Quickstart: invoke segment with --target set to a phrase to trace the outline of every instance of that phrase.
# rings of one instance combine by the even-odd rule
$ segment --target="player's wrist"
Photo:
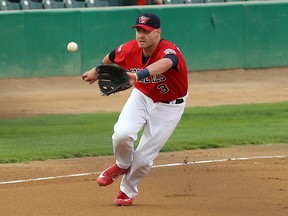
[[[138,77],[136,73],[134,73],[135,79],[135,83],[139,82],[138,81]]]
[[[100,63],[95,66],[95,71],[97,72],[98,71],[98,67],[101,65],[103,65],[103,61],[100,62]]]
[[[148,69],[149,68],[146,68],[141,71],[136,72],[135,74],[136,76],[135,75],[136,79],[136,82],[146,78],[147,77],[151,76],[150,75],[150,73]]]

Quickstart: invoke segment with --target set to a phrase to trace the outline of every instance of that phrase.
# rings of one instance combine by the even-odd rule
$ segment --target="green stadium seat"
[[[86,7],[86,3],[85,0],[64,0],[64,4],[66,8],[84,8]]]
[[[226,0],[226,2],[245,2],[247,0]]]
[[[127,6],[136,5],[136,0],[108,0],[109,7],[110,6]]]
[[[184,4],[185,0],[163,0],[163,4]]]
[[[88,7],[107,7],[109,6],[108,1],[104,0],[85,0],[87,8]]]
[[[51,0],[43,0],[43,8],[46,9],[58,9],[65,8],[64,2],[63,1]]]
[[[202,3],[205,3],[205,0],[187,0],[183,3],[188,4]]]
[[[2,0],[0,0],[0,10],[21,10],[20,2],[18,1]]]
[[[225,0],[205,0],[206,3],[220,3],[225,2]]]
[[[21,9],[24,10],[39,9],[43,9],[43,5],[41,0],[22,0],[20,1]]]

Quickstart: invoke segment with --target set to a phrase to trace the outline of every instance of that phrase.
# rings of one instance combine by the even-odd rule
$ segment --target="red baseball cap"
[[[139,15],[136,20],[136,23],[132,28],[140,27],[148,31],[152,31],[152,30],[161,28],[160,24],[160,20],[159,17],[152,13],[144,13]]]

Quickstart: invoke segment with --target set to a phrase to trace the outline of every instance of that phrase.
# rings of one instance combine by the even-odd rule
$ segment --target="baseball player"
[[[161,38],[161,29],[159,17],[152,13],[145,13],[138,16],[135,24],[132,28],[136,29],[136,39],[123,44],[119,46],[104,57],[101,64],[115,64],[128,70],[129,83],[134,86],[131,94],[123,108],[118,119],[114,127],[114,133],[112,137],[114,154],[116,163],[103,171],[97,179],[99,186],[106,186],[112,184],[119,176],[123,175],[120,187],[120,192],[114,200],[113,204],[119,206],[124,206],[131,205],[135,197],[138,193],[138,184],[148,173],[152,165],[154,160],[176,127],[183,113],[188,94],[187,66],[183,56],[178,48],[173,43]],[[91,84],[97,80],[97,67],[86,72],[82,75],[82,79]],[[135,150],[134,148],[134,141],[138,140],[138,132],[143,129],[143,133]]]

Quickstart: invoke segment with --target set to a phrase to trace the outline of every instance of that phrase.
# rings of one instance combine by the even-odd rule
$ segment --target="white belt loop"
[[[171,100],[169,104],[176,104],[176,99],[172,101]]]

